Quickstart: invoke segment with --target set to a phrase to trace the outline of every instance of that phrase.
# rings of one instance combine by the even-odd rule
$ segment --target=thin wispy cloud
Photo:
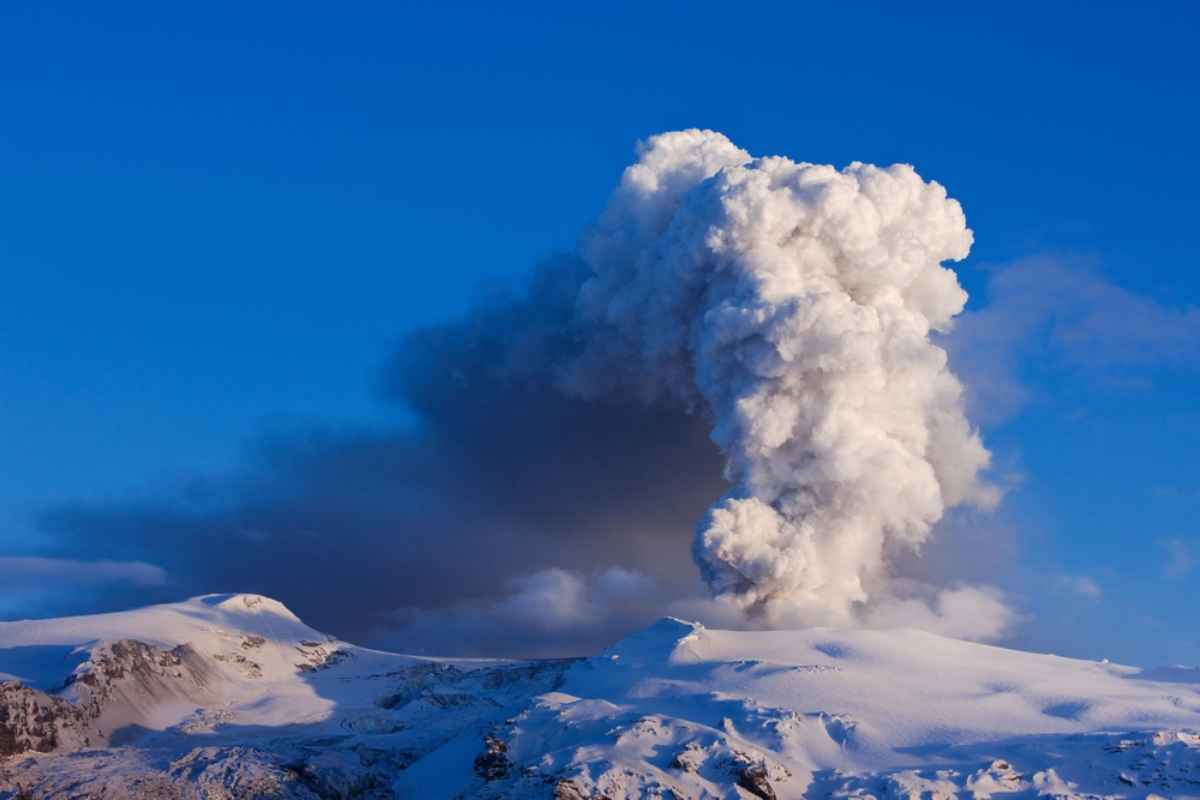
[[[167,574],[165,570],[155,565],[137,561],[111,561],[107,560],[85,561],[71,559],[24,556],[26,557],[0,557],[0,592],[36,589],[46,589],[47,585],[74,586],[94,586],[117,583],[122,583],[142,587],[153,587],[164,586],[167,582]]]
[[[1057,583],[1066,591],[1077,596],[1093,601],[1102,599],[1104,593],[1102,587],[1096,579],[1090,576],[1080,575],[1063,574],[1058,576]]]
[[[1168,578],[1177,579],[1191,574],[1200,563],[1200,555],[1193,544],[1180,538],[1169,538],[1160,543],[1165,552],[1164,573]]]
[[[956,369],[964,378],[972,417],[984,423],[1002,422],[1016,414],[1033,398],[1033,391],[1022,372],[1029,364],[1058,365],[1092,379],[1111,378],[1117,372],[1125,383],[1135,382],[1147,371],[1159,368],[1200,369],[1200,308],[1189,305],[1172,305],[1113,284],[1083,260],[1049,256],[1036,256],[991,268],[984,306],[963,315],[944,339]]]

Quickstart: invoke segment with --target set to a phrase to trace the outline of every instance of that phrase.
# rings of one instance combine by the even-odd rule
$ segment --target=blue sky
[[[385,427],[397,414],[374,399],[370,378],[405,331],[459,315],[486,286],[515,281],[537,261],[572,247],[578,231],[598,214],[637,140],[657,131],[697,126],[719,129],[748,151],[819,162],[908,162],[963,202],[977,245],[959,271],[974,309],[984,308],[993,276],[1024,258],[1046,258],[1078,277],[1062,295],[1093,333],[1064,343],[1040,328],[1014,346],[1005,379],[1021,384],[1026,400],[987,423],[984,436],[1013,489],[997,516],[968,523],[1005,555],[1004,583],[1030,616],[1016,643],[1069,654],[1200,663],[1200,633],[1195,623],[1200,554],[1200,334],[1196,231],[1200,78],[1193,60],[1200,15],[1190,4],[1027,4],[966,8],[959,4],[649,4],[478,6],[455,4],[208,4],[197,6],[127,3],[118,9],[52,2],[0,10],[0,275],[0,475],[0,554],[72,556],[37,514],[65,503],[153,499],[196,478],[236,472],[257,436],[311,425]],[[27,589],[0,593],[0,613],[10,616],[88,605],[65,581],[58,601]]]

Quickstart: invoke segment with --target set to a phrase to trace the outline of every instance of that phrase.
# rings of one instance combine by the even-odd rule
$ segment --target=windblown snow
[[[1142,674],[1137,668],[1001,649],[913,630],[722,631],[668,618],[588,659],[528,662],[421,658],[368,650],[328,637],[306,626],[280,603],[255,595],[217,595],[121,613],[0,625],[0,797],[281,798],[567,798],[1200,797],[1200,679],[1187,668]]]

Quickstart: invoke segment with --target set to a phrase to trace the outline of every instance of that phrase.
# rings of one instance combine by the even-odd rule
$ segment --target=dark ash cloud
[[[221,480],[202,479],[155,500],[52,507],[40,515],[40,527],[56,543],[37,564],[77,565],[42,580],[36,610],[47,615],[124,608],[212,591],[253,591],[280,598],[311,624],[345,638],[400,649],[451,654],[556,655],[591,652],[698,592],[699,584],[689,552],[694,526],[712,500],[728,488],[706,416],[617,394],[598,402],[558,390],[560,368],[580,347],[572,310],[585,267],[567,257],[536,269],[524,290],[491,295],[460,320],[415,330],[402,340],[374,378],[380,401],[396,410],[396,423],[384,428],[306,430],[257,441],[238,474]],[[1169,309],[1056,260],[1031,259],[994,272],[987,307],[967,314],[945,342],[966,379],[976,413],[996,422],[1016,413],[1028,398],[1019,367],[1023,361],[1060,363],[1093,373],[1115,366],[1193,363],[1199,341],[1195,309]],[[891,553],[896,576],[928,586],[982,578],[1013,566],[1012,536],[998,534],[985,519],[952,515],[920,556]],[[980,547],[991,552],[978,576],[965,565],[980,563]]]
[[[569,321],[583,268],[567,258],[537,269],[524,292],[495,294],[459,321],[415,330],[403,340],[375,377],[381,400],[397,409],[397,423],[385,429],[307,431],[258,441],[239,475],[224,481],[202,481],[162,499],[103,505],[80,504],[49,509],[40,516],[40,527],[58,543],[49,556],[135,560],[162,566],[172,578],[164,587],[116,585],[81,609],[65,598],[54,613],[125,607],[214,591],[254,591],[279,598],[310,624],[346,638],[403,647],[404,622],[440,610],[504,603],[521,581],[555,568],[587,585],[615,567],[640,570],[648,579],[645,604],[657,606],[664,592],[677,596],[692,591],[697,580],[689,552],[693,526],[709,502],[726,488],[720,455],[708,437],[710,423],[702,414],[645,405],[630,397],[590,401],[557,390],[555,368],[576,345]],[[612,626],[597,625],[591,633],[565,640],[584,650],[604,645]],[[429,635],[409,626],[412,646],[433,647]],[[621,598],[625,613],[639,604],[636,597]],[[522,652],[536,652],[533,636]]]

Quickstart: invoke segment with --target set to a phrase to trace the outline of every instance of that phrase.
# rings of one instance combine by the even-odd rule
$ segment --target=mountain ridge
[[[590,658],[542,661],[431,658],[368,650],[312,630],[280,602],[260,595],[232,593],[98,616],[0,623],[0,800],[19,797],[304,798],[566,798],[1033,797],[1200,797],[1200,682],[1178,668],[1169,681],[1149,681],[1137,668],[991,647],[912,630],[725,631],[666,617]]]

